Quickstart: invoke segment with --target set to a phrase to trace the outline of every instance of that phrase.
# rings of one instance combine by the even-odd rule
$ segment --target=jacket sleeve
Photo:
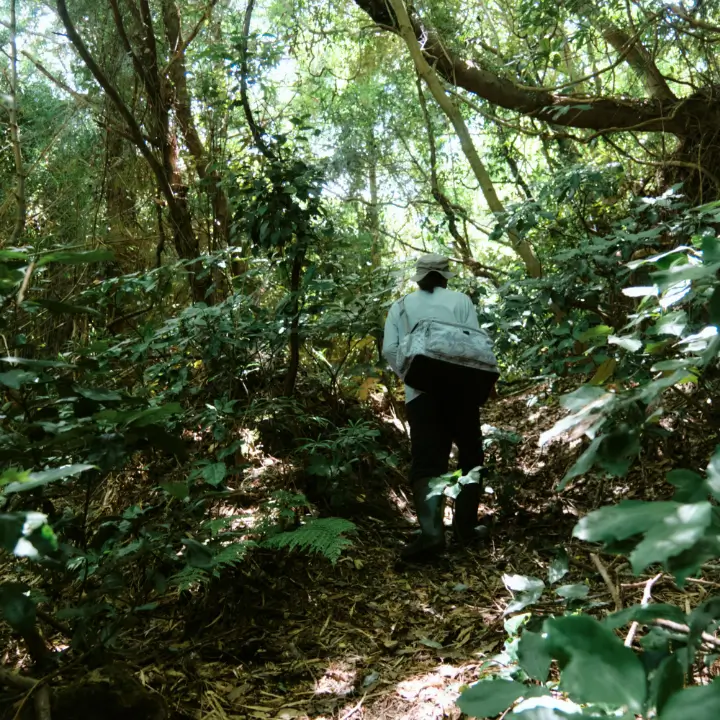
[[[385,324],[382,353],[385,358],[394,372],[399,375],[397,364],[397,353],[399,346],[398,308],[397,304],[393,304],[389,312]]]

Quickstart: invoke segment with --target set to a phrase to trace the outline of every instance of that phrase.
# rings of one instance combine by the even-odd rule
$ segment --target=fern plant
[[[321,554],[335,564],[344,550],[353,544],[344,534],[355,530],[356,526],[350,521],[340,518],[314,518],[293,531],[283,532],[266,539],[262,544],[264,547],[280,549],[287,548],[291,550],[298,549],[307,552],[313,552]]]

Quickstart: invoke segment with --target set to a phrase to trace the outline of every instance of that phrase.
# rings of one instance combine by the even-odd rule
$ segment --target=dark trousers
[[[411,482],[440,476],[448,472],[449,460],[453,441],[458,449],[458,463],[464,475],[484,462],[479,408],[477,403],[469,402],[461,397],[449,397],[426,393],[412,400],[406,407],[411,434],[412,463],[410,477]]]
[[[412,400],[405,408],[410,426],[412,460],[410,479],[413,485],[442,475],[448,472],[450,453],[454,442],[458,449],[458,463],[464,475],[474,468],[483,465],[484,460],[480,422],[480,413],[478,404],[461,396],[445,396],[425,393]],[[455,501],[455,519],[456,531],[463,534],[476,526],[481,487],[477,484],[470,484],[465,486]]]

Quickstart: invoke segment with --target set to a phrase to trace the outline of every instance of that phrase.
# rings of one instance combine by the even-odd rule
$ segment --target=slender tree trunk
[[[166,36],[173,56],[167,71],[174,90],[174,107],[176,117],[188,149],[194,160],[197,174],[203,184],[213,209],[213,237],[219,236],[224,246],[228,246],[229,220],[229,210],[227,196],[220,184],[221,178],[216,170],[210,169],[211,161],[195,124],[192,112],[192,97],[188,88],[185,52],[187,44],[182,42],[180,13],[177,4],[171,0],[163,0],[163,14]]]
[[[25,230],[27,210],[25,187],[25,172],[20,135],[18,106],[19,102],[19,95],[17,65],[18,58],[17,43],[17,31],[16,0],[10,0],[10,7],[10,87],[9,128],[15,166],[15,182],[16,214],[14,226],[10,240],[10,245],[14,246],[19,242]]]
[[[290,308],[291,315],[289,345],[289,364],[284,383],[284,395],[289,397],[294,394],[300,363],[300,342],[299,327],[301,310],[300,305],[300,297],[302,281],[302,270],[305,253],[302,249],[296,248],[291,267],[290,290],[292,297]]]
[[[381,259],[380,255],[381,245],[377,168],[378,159],[377,156],[377,149],[372,129],[368,145],[368,179],[370,195],[370,203],[367,210],[367,222],[371,237],[371,263],[373,268],[379,267]]]
[[[491,211],[495,214],[504,214],[505,209],[496,192],[490,176],[478,154],[461,113],[445,92],[435,73],[425,59],[417,41],[403,0],[389,0],[396,16],[401,36],[408,46],[418,73],[428,86],[433,96],[450,120],[460,141],[461,147],[471,167]],[[542,273],[541,265],[531,245],[512,231],[508,231],[513,248],[523,261],[527,272],[532,277],[540,277]]]

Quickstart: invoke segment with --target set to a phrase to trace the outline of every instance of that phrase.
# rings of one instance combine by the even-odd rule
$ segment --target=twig
[[[617,588],[610,577],[606,567],[602,562],[598,555],[591,553],[590,555],[591,559],[602,577],[615,603],[616,611],[622,610],[623,606],[620,594]]]
[[[652,621],[652,625],[666,629],[677,633],[688,634],[690,633],[690,627],[684,624],[661,618],[659,618]],[[701,633],[702,642],[716,649],[720,648],[720,639],[706,632]]]
[[[645,606],[649,604],[651,597],[652,588],[657,581],[663,577],[662,573],[660,573],[646,582],[641,602],[641,606]],[[639,625],[638,621],[634,621],[631,626],[624,644],[627,647],[631,647],[638,629]]]
[[[361,709],[367,695],[367,692],[355,706],[345,713],[341,718],[341,720],[349,720],[357,711]]]
[[[23,301],[29,286],[30,280],[32,276],[35,266],[35,262],[33,260],[28,266],[26,270],[24,278],[16,298],[16,304],[19,308]]]

